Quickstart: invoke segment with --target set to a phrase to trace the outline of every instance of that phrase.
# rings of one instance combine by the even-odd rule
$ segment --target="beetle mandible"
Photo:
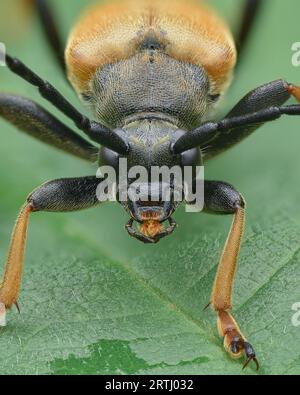
[[[188,0],[138,0],[112,1],[95,5],[84,14],[72,30],[63,57],[63,49],[51,10],[46,0],[35,0],[35,4],[49,42],[61,67],[66,70],[69,80],[81,99],[91,107],[97,121],[92,121],[79,112],[49,83],[41,78],[19,60],[6,54],[6,64],[11,71],[38,88],[41,96],[50,102],[74,123],[94,144],[82,138],[33,101],[11,94],[0,94],[0,115],[23,131],[46,143],[92,163],[98,157],[99,163],[117,168],[120,159],[127,159],[129,166],[142,165],[149,170],[154,166],[196,166],[228,149],[248,136],[263,124],[285,115],[300,115],[300,105],[283,105],[292,95],[300,102],[300,88],[283,80],[272,81],[251,91],[235,106],[225,118],[218,121],[210,121],[215,106],[230,84],[237,57],[236,45],[228,27],[214,12],[201,3]],[[252,359],[259,367],[254,349],[243,335],[231,313],[233,281],[244,228],[245,202],[240,193],[228,183],[205,180],[204,185],[204,211],[233,215],[233,221],[218,267],[210,302],[217,315],[219,333],[224,339],[224,347],[233,358],[245,355],[244,368]],[[66,212],[92,207],[100,203],[95,193],[100,179],[90,176],[78,178],[56,180],[45,183],[30,194],[18,217],[12,236],[2,284],[0,290],[0,321],[4,325],[6,309],[17,303],[21,281],[26,237],[30,214],[39,211]],[[169,200],[162,199],[163,184],[158,181],[152,186],[159,193],[156,202],[148,198],[148,184],[139,186],[142,197],[138,202],[130,199],[120,202],[131,218],[125,227],[130,235],[146,243],[155,243],[175,229],[176,224],[172,216],[178,205],[172,193]],[[247,0],[239,40],[240,47],[246,40],[261,0]]]

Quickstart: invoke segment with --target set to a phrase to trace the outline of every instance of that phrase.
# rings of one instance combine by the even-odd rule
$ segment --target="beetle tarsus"
[[[220,335],[224,338],[224,346],[225,350],[229,353],[232,358],[239,358],[245,355],[245,361],[243,365],[244,370],[249,364],[253,360],[256,365],[256,370],[259,370],[259,365],[254,348],[246,339],[243,335],[237,323],[232,315],[228,311],[224,311],[220,310],[222,311],[218,311],[218,327]]]
[[[244,352],[246,359],[243,365],[243,369],[245,369],[249,364],[253,360],[256,365],[256,370],[260,369],[259,368],[259,365],[254,348],[253,347],[250,343],[246,341],[241,337],[235,337],[230,344],[230,351],[234,356],[235,354],[239,355],[241,351],[245,351]]]
[[[256,370],[259,370],[259,363],[256,357],[256,355],[254,349],[250,343],[246,342],[245,341],[244,347],[245,345],[245,354],[247,359],[246,360],[243,366],[243,369],[245,369],[248,365],[251,360],[256,364]]]

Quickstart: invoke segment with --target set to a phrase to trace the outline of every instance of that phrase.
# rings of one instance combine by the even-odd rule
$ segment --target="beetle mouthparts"
[[[153,238],[159,234],[164,230],[164,225],[157,220],[152,218],[149,219],[145,219],[142,223],[139,228],[140,232],[147,237]]]
[[[157,243],[161,239],[166,236],[172,233],[175,229],[177,225],[175,221],[170,217],[166,219],[169,222],[169,226],[165,228],[162,222],[161,222],[156,218],[149,218],[145,219],[141,222],[137,231],[133,228],[134,219],[132,218],[129,220],[125,227],[129,235],[145,243]]]

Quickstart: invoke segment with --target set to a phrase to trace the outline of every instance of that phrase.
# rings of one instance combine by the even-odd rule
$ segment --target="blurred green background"
[[[147,246],[129,238],[123,227],[127,217],[119,205],[109,204],[88,211],[69,214],[37,214],[32,217],[27,248],[25,275],[20,298],[21,316],[13,309],[8,315],[8,326],[0,330],[0,374],[104,374],[141,373],[184,374],[255,374],[253,366],[242,372],[240,361],[233,361],[225,353],[216,329],[214,312],[201,310],[208,302],[216,266],[232,218],[190,214],[181,209],[175,217],[180,226],[175,233],[155,246]],[[300,119],[287,117],[264,127],[244,142],[206,165],[206,178],[223,180],[232,183],[247,199],[247,227],[236,280],[233,310],[244,332],[255,347],[261,364],[260,374],[300,374],[300,328],[291,324],[293,302],[300,302],[300,255],[299,171]],[[13,222],[28,193],[38,185],[50,179],[95,174],[94,167],[44,145],[21,133],[0,119],[0,259],[4,262]],[[291,65],[292,44],[300,40],[299,14],[300,4],[298,0],[264,0],[263,8],[233,84],[223,103],[224,113],[249,91],[260,84],[280,78],[300,84],[300,69]],[[84,110],[58,69],[44,39],[36,17],[20,23],[20,0],[3,0],[0,6],[0,40],[6,43],[9,53],[17,56],[55,86],[80,110]],[[37,101],[73,128],[72,124],[40,97],[35,89],[4,68],[0,68],[0,90],[26,96]],[[52,0],[64,38],[83,8],[92,2],[88,0]],[[230,0],[211,1],[235,29],[239,20],[242,1]]]

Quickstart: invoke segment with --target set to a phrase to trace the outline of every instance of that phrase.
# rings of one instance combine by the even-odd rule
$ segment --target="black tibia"
[[[92,162],[96,161],[98,149],[94,146],[82,138],[33,101],[22,97],[8,94],[0,94],[0,115],[14,125],[20,130],[34,137],[43,142],[62,150],[75,156]]]
[[[236,42],[239,54],[243,51],[247,43],[247,41],[253,29],[256,20],[259,13],[260,8],[262,5],[262,0],[244,0],[245,2],[244,8],[242,16],[241,23],[239,30],[236,36]]]
[[[281,106],[291,97],[290,86],[285,80],[277,80],[261,86],[255,89],[245,96],[233,109],[226,117],[218,122],[207,122],[196,129],[187,133],[177,140],[172,148],[173,152],[177,154],[197,146],[202,147],[204,154],[204,159],[209,159],[231,147],[249,135],[257,129],[264,123],[278,119],[283,115],[300,115],[300,105],[293,105]]]
[[[239,192],[231,185],[227,183],[218,181],[208,181],[208,180],[204,182],[204,207],[203,211],[208,213],[219,214],[233,214],[237,208],[242,208],[245,206],[245,202]]]
[[[50,181],[44,184],[31,193],[26,201],[31,205],[33,211],[65,212],[71,211],[75,211],[92,207],[101,203],[97,198],[97,187],[102,180],[93,176],[88,177],[74,178],[61,179]]]
[[[34,0],[34,4],[38,14],[44,34],[60,68],[65,72],[66,66],[65,68],[64,53],[64,46],[62,42],[57,24],[56,16],[54,14],[49,4],[49,1],[45,0]]]
[[[111,149],[121,154],[127,154],[129,150],[128,143],[114,131],[97,122],[91,121],[77,110],[48,82],[42,79],[19,60],[6,55],[6,64],[11,71],[38,88],[41,95],[43,97],[50,102],[69,118],[74,121],[75,125],[87,135],[90,139]]]

